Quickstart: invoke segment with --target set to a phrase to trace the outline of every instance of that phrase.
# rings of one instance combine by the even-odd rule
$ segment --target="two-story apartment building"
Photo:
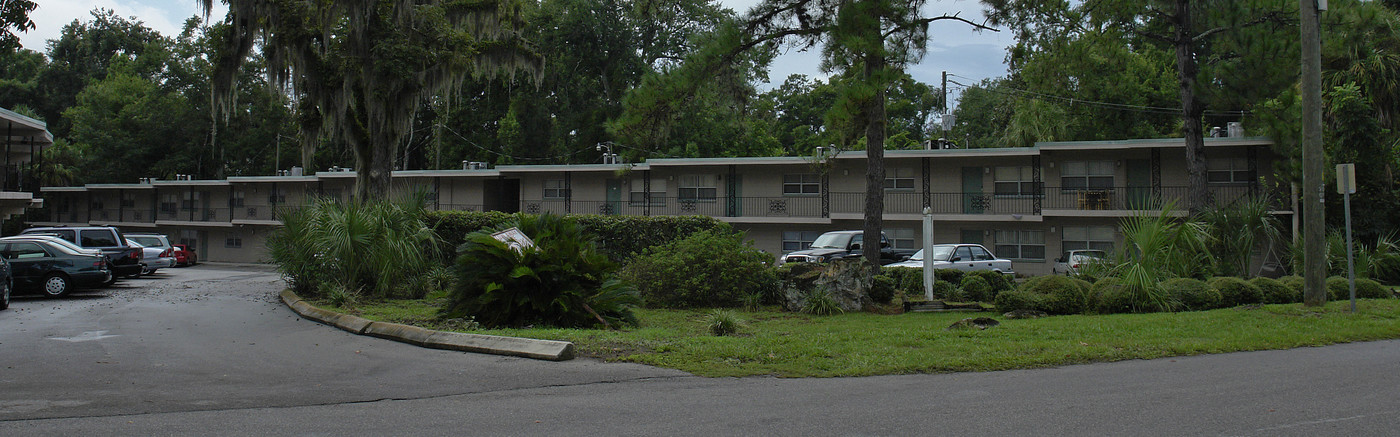
[[[4,109],[0,107],[0,129],[3,129],[5,154],[0,163],[3,167],[3,180],[0,184],[0,221],[6,221],[21,214],[28,208],[36,208],[42,205],[42,199],[35,199],[29,191],[35,189],[38,179],[27,168],[26,164],[30,163],[43,149],[52,145],[54,137],[48,131],[44,122]]]
[[[1018,273],[1045,274],[1061,251],[1079,248],[1111,249],[1120,242],[1118,221],[1141,211],[1157,211],[1174,202],[1181,211],[1186,205],[1187,182],[1183,139],[1042,143],[1026,148],[923,150],[892,150],[885,153],[884,227],[897,248],[919,248],[923,208],[930,208],[935,220],[934,242],[982,243],[1001,256],[1015,260]],[[861,228],[864,219],[866,158],[863,150],[818,157],[656,159],[634,164],[551,165],[394,172],[395,193],[426,192],[431,208],[561,214],[704,215],[723,220],[746,232],[759,248],[776,255],[803,248],[825,231]],[[44,187],[51,215],[37,225],[103,224],[157,230],[197,247],[205,260],[265,261],[264,241],[279,209],[299,207],[317,195],[346,200],[353,191],[353,171],[327,171],[308,175],[236,177],[215,181],[144,181],[134,184],[93,184],[82,187]],[[1217,204],[1252,195],[1270,195],[1286,204],[1271,171],[1275,157],[1268,140],[1256,138],[1207,138],[1210,191]]]

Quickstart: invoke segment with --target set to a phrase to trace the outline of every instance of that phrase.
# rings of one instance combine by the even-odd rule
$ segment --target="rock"
[[[874,303],[869,296],[869,291],[874,282],[867,265],[862,258],[849,260],[836,260],[824,265],[810,264],[801,267],[801,271],[795,266],[792,273],[798,273],[791,276],[783,291],[785,309],[789,311],[799,311],[805,306],[807,298],[807,290],[825,290],[842,310],[848,312],[857,312]],[[806,278],[811,278],[809,283]]]
[[[1002,315],[1008,319],[1032,319],[1049,316],[1048,314],[1042,311],[1026,309],[1013,310]]]
[[[952,324],[946,330],[952,331],[957,330],[968,330],[973,329],[984,330],[990,327],[998,326],[1000,323],[994,319],[986,317],[980,317],[976,318],[966,318]]]

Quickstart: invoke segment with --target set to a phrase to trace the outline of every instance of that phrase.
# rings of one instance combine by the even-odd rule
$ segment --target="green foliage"
[[[735,334],[744,326],[744,322],[740,319],[738,315],[732,311],[727,310],[715,309],[706,316],[706,325],[710,333],[716,336],[723,336]]]
[[[1278,280],[1262,277],[1257,277],[1249,280],[1251,284],[1260,289],[1262,296],[1262,302],[1268,304],[1299,303],[1303,301],[1303,296],[1301,288],[1295,289]]]
[[[1301,276],[1292,275],[1279,278],[1279,282],[1290,289],[1292,294],[1298,296],[1298,302],[1301,302],[1305,292],[1305,278]]]
[[[348,289],[344,284],[327,282],[320,285],[319,294],[325,298],[330,305],[343,309],[348,308],[352,308],[359,300],[359,290]]]
[[[742,305],[745,296],[771,294],[778,288],[778,278],[768,264],[773,260],[771,256],[753,247],[742,233],[704,230],[677,240],[651,247],[625,265],[619,273],[623,279],[636,284],[647,306],[674,308],[701,307],[733,307]]]
[[[1218,291],[1221,295],[1221,305],[1224,307],[1232,307],[1241,305],[1258,304],[1263,302],[1264,295],[1260,288],[1242,279],[1235,277],[1216,277],[1209,280],[1210,286]]]
[[[990,288],[990,292],[993,297],[997,294],[1001,292],[1014,289],[1015,285],[1011,278],[1005,274],[988,270],[979,270],[966,273],[969,275],[980,277],[986,281]],[[992,300],[989,297],[988,301]]]
[[[998,311],[1004,313],[1019,310],[1041,310],[1044,306],[1043,302],[1048,296],[1022,289],[1020,290],[1011,290],[998,293],[995,299],[995,305]]]
[[[1033,309],[1041,310],[1053,314],[1080,314],[1090,311],[1095,307],[1096,295],[1091,288],[1083,286],[1084,283],[1068,277],[1055,275],[1046,275],[1032,278],[1023,284],[1019,290],[1039,296],[1038,302],[1041,306]]]
[[[334,284],[353,290],[360,290],[376,298],[393,297],[403,292],[401,285],[420,275],[426,274],[434,265],[437,236],[422,222],[422,203],[404,202],[356,202],[347,205],[321,198],[303,209],[289,211],[281,216],[283,224],[269,235],[267,243],[269,254],[279,270],[296,291],[317,295],[325,283]],[[412,291],[408,293],[421,296],[420,292]]]
[[[839,314],[844,312],[837,303],[831,296],[829,291],[818,287],[807,291],[805,297],[805,301],[803,306],[801,312],[814,315],[827,316]]]
[[[1097,312],[1103,314],[1130,313],[1138,312],[1132,294],[1119,278],[1107,277],[1094,282],[1091,292],[1098,297],[1096,308]]]
[[[986,280],[979,276],[971,275],[964,276],[960,287],[968,301],[989,302],[993,301],[994,297],[991,287]]]
[[[1215,289],[1205,282],[1194,278],[1173,278],[1162,283],[1162,288],[1179,304],[1179,308],[1188,311],[1199,311],[1217,308],[1221,306],[1222,298],[1220,292]]]
[[[1136,277],[1134,287],[1144,289],[1165,279],[1175,277],[1193,277],[1204,280],[1213,270],[1211,253],[1207,243],[1210,239],[1207,226],[1199,221],[1178,219],[1174,216],[1175,204],[1167,203],[1156,216],[1146,212],[1139,212],[1121,221],[1120,226],[1124,239],[1124,249],[1115,252],[1117,260],[1108,274],[1126,280],[1132,275]]]
[[[1272,212],[1272,199],[1266,195],[1238,199],[1227,206],[1204,210],[1199,216],[1199,220],[1208,225],[1210,236],[1207,245],[1210,249],[1210,253],[1217,259],[1221,274],[1229,276],[1249,276],[1251,255],[1262,244],[1268,246],[1281,239],[1281,224]]]
[[[962,292],[962,290],[948,281],[936,281],[934,284],[933,297],[936,299],[941,299],[949,301],[962,301],[967,298]]]
[[[567,327],[618,327],[636,325],[632,307],[640,303],[638,292],[630,285],[615,278],[616,266],[597,251],[593,241],[574,220],[553,215],[521,217],[519,229],[536,243],[535,247],[516,251],[484,231],[468,235],[460,248],[456,266],[458,284],[450,294],[440,317],[445,319],[472,316],[485,327],[514,327],[532,325]]]
[[[586,232],[597,237],[598,250],[614,262],[624,263],[649,247],[681,239],[698,232],[709,231],[720,233],[732,233],[730,225],[712,217],[694,216],[640,216],[618,215],[570,215],[571,219],[576,221]],[[495,211],[485,212],[463,211],[434,211],[427,214],[427,222],[443,239],[444,244],[453,247],[460,245],[468,234],[481,230],[505,228],[529,215],[522,214],[514,215]]]
[[[896,292],[895,284],[895,280],[889,276],[884,274],[872,276],[872,284],[869,293],[870,298],[875,302],[881,304],[887,304],[891,302]]]
[[[1376,281],[1362,278],[1355,279],[1356,297],[1360,299],[1390,298],[1394,295],[1385,287]],[[1325,283],[1328,293],[1328,299],[1332,301],[1341,301],[1350,300],[1350,286],[1347,278],[1334,276],[1327,278]]]

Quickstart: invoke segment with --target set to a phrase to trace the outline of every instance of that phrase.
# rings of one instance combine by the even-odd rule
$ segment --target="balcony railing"
[[[819,195],[798,197],[721,197],[710,199],[663,197],[652,197],[649,202],[633,202],[625,200],[607,201],[524,200],[521,204],[521,211],[525,213],[624,215],[678,216],[687,215],[697,215],[719,217],[823,217],[822,199]]]
[[[231,221],[231,208],[204,208],[182,209],[178,210],[166,209],[159,209],[156,216],[157,220],[170,221],[213,222],[224,222],[226,223]]]

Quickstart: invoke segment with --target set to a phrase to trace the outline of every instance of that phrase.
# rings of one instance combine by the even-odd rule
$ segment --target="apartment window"
[[[274,188],[269,192],[268,203],[272,205],[283,204],[286,202],[285,195],[285,191],[278,188]]]
[[[1100,227],[1064,227],[1062,237],[1062,251],[1079,250],[1100,250],[1110,253],[1114,250],[1115,229],[1109,225]]]
[[[201,198],[201,192],[188,191],[184,193],[181,208],[185,210],[192,210],[199,206]]]
[[[91,208],[94,210],[100,210],[105,209],[105,205],[103,201],[99,200],[96,200],[91,203]]]
[[[131,208],[135,206],[135,192],[123,192],[121,196],[120,206],[126,208]]]
[[[1014,231],[1004,230],[995,231],[995,250],[998,255],[1004,258],[1010,259],[1041,260],[1045,259],[1045,244],[1044,231],[1034,230],[1018,230]]]
[[[629,200],[629,204],[634,205],[641,205],[646,203],[647,193],[647,187],[644,179],[633,179],[630,185]],[[653,178],[650,182],[650,205],[655,206],[665,206],[666,182],[664,179]]]
[[[995,167],[994,172],[994,183],[995,195],[1002,196],[1023,196],[1036,194],[1037,183],[1033,181],[1031,167],[1029,166],[1009,166],[1005,167]]]
[[[240,190],[238,191],[234,191],[230,194],[229,205],[232,208],[243,207],[245,204],[245,193]]]
[[[783,252],[789,252],[808,249],[812,244],[822,233],[818,231],[784,231],[782,234],[782,244]]]
[[[566,187],[564,179],[548,179],[543,181],[543,198],[550,200],[562,200],[568,197],[568,188]]]
[[[1062,188],[1066,190],[1104,190],[1114,188],[1114,178],[1115,166],[1113,161],[1070,161],[1062,164],[1061,177]]]
[[[200,238],[200,232],[193,230],[183,230],[178,233],[178,243],[185,245],[193,250],[197,253],[201,251],[198,245]]]
[[[714,175],[687,175],[681,177],[678,189],[678,199],[682,201],[693,201],[712,202],[716,200],[717,194],[716,179]]]
[[[886,173],[886,177],[884,181],[884,190],[901,190],[910,191],[914,190],[914,173],[912,168],[891,168]]]
[[[225,248],[241,248],[243,243],[241,236],[241,234],[235,234],[230,234],[226,239]]]
[[[783,191],[784,195],[816,195],[821,193],[821,181],[820,174],[810,173],[808,174],[788,174],[783,176]]]
[[[893,248],[898,249],[917,249],[919,245],[915,237],[914,229],[910,228],[902,229],[887,229],[886,232],[888,237]]]
[[[179,197],[174,194],[167,194],[161,197],[160,211],[168,213],[172,213],[175,212],[179,203]]]
[[[1255,181],[1255,174],[1249,170],[1247,160],[1242,158],[1214,158],[1207,160],[1207,176],[1210,183],[1222,184],[1243,183],[1249,183]]]

